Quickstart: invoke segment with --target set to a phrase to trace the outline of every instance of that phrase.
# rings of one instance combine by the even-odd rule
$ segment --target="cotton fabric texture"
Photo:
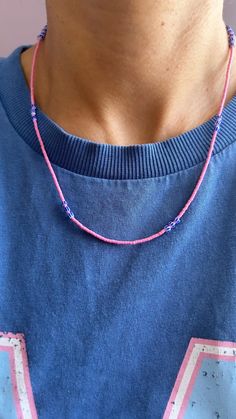
[[[5,343],[0,351],[0,418],[17,418],[20,402],[12,390],[14,370],[4,377],[9,360],[6,354],[6,333],[12,333],[12,338],[23,335],[28,362],[28,393],[21,396],[30,401],[32,418],[34,403],[38,417],[44,419],[135,419],[172,417],[175,403],[183,418],[212,418],[216,411],[224,418],[235,419],[236,373],[232,349],[236,340],[236,95],[225,105],[221,127],[207,172],[196,198],[175,229],[152,241],[136,245],[114,245],[102,242],[74,226],[63,211],[48,169],[43,158],[31,119],[29,90],[20,65],[20,53],[30,45],[21,45],[0,62],[0,330]],[[81,222],[100,234],[121,240],[132,240],[153,234],[174,219],[189,197],[201,173],[214,130],[214,117],[191,130],[163,142],[126,146],[108,145],[72,135],[64,130],[39,109],[38,118],[41,135],[68,204]],[[195,377],[186,369],[190,361],[184,356],[197,348],[203,353],[204,346],[217,355],[204,358]],[[175,381],[182,365],[179,383],[186,374],[193,387],[183,390]]]

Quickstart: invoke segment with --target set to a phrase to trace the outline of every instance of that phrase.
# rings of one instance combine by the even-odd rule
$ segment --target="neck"
[[[77,1],[49,0],[47,4],[48,33],[41,46],[38,57],[35,87],[36,101],[45,112],[67,131],[100,142],[124,145],[162,140],[179,134],[205,121],[217,112],[222,93],[228,54],[228,43],[225,25],[222,17],[223,7],[223,0],[215,2],[211,0],[154,1],[150,0],[121,1],[107,0]],[[30,73],[26,56],[21,62],[26,72]],[[228,101],[235,93],[236,83],[229,90]]]

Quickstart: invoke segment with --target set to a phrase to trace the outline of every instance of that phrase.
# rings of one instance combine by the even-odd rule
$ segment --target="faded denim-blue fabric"
[[[182,405],[181,397],[186,393],[175,383],[189,344],[196,349],[198,340],[206,349],[226,346],[225,357],[214,349],[215,357],[204,358],[204,367],[195,378],[195,386],[185,400],[185,418],[209,419],[218,413],[224,418],[235,419],[236,373],[233,362],[227,363],[236,342],[236,95],[225,105],[221,126],[206,175],[195,199],[178,225],[170,232],[149,242],[137,245],[113,245],[100,241],[73,225],[63,211],[50,174],[43,158],[31,120],[29,89],[20,64],[20,53],[30,46],[22,45],[0,61],[0,332],[24,335],[28,362],[29,381],[37,414],[41,419],[158,419],[171,414]],[[203,168],[213,133],[215,117],[180,135],[160,142],[126,146],[111,145],[70,134],[38,109],[39,127],[46,149],[66,199],[77,218],[88,227],[100,234],[120,240],[132,240],[154,234],[175,218],[190,196]],[[17,418],[10,359],[0,341],[0,415],[2,419]],[[178,379],[183,380],[184,372],[191,379],[190,371],[185,368],[189,361],[186,357]],[[224,372],[233,380],[220,380]],[[24,401],[31,397],[22,393]]]

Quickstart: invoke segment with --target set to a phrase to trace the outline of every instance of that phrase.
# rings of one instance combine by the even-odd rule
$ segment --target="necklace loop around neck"
[[[43,140],[39,131],[37,115],[37,106],[35,102],[34,88],[35,68],[38,51],[41,43],[46,38],[48,27],[45,25],[38,36],[38,41],[34,51],[31,69],[30,86],[31,108],[30,110],[33,124],[42,152],[44,158],[56,188],[63,208],[67,216],[77,227],[100,240],[107,243],[121,245],[131,245],[140,244],[154,239],[161,236],[166,233],[170,233],[180,222],[183,216],[193,201],[200,187],[206,173],[212,154],[217,135],[220,129],[222,120],[222,114],[228,90],[231,69],[234,55],[235,39],[236,39],[234,31],[229,25],[225,25],[228,36],[229,51],[229,56],[223,92],[221,101],[218,112],[215,116],[215,124],[212,138],[205,163],[194,189],[190,197],[182,209],[173,220],[169,222],[158,232],[147,237],[134,240],[118,240],[109,238],[101,235],[90,229],[84,225],[75,217],[66,200],[63,193],[44,146]]]

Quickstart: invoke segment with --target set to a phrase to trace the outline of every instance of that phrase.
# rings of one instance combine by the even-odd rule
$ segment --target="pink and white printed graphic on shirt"
[[[37,419],[38,417],[36,411],[31,385],[28,366],[25,340],[24,338],[24,334],[20,333],[15,334],[4,332],[0,332],[0,419]]]
[[[190,342],[179,372],[172,392],[164,414],[163,419],[236,419],[236,342],[230,342],[192,338]]]

